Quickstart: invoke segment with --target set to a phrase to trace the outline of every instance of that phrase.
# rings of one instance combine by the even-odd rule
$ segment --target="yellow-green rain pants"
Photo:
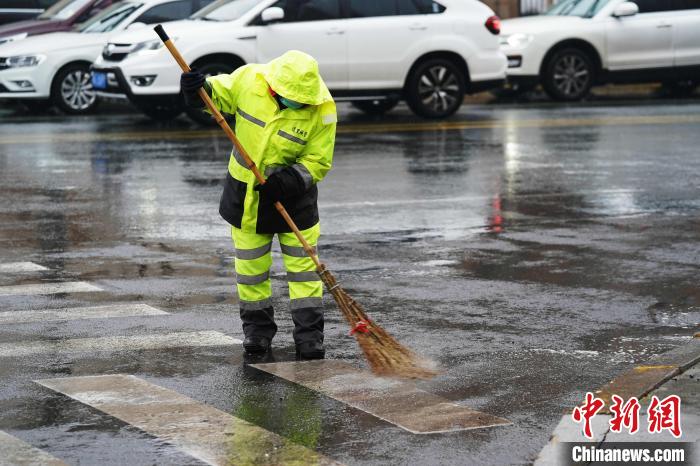
[[[271,250],[274,234],[262,234],[243,231],[232,226],[232,237],[235,249],[235,267],[243,328],[245,336],[261,336],[272,339],[277,329],[274,319],[270,273],[272,262]],[[295,234],[291,233],[277,233],[282,252],[289,292],[291,314],[295,325],[294,338],[296,344],[308,341],[323,341],[323,304],[322,299],[323,285],[316,271],[314,262],[309,258]],[[312,247],[316,248],[320,232],[320,223],[301,232],[303,236]]]

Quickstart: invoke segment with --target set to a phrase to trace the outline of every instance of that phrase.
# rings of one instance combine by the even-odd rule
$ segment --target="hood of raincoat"
[[[263,74],[270,87],[279,95],[294,101],[310,105],[319,105],[325,102],[332,101],[331,95],[319,72],[318,62],[312,57],[302,51],[292,50],[269,62],[265,67]]]

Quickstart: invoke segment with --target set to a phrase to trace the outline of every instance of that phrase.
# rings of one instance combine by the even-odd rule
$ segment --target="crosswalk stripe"
[[[64,282],[60,283],[46,283],[5,286],[0,286],[0,296],[29,295],[44,295],[64,293],[93,292],[104,291],[100,287],[84,282]]]
[[[112,375],[60,378],[40,380],[35,381],[50,389],[88,405],[169,443],[191,456],[211,465],[246,464],[283,464],[338,465],[334,461],[306,447],[295,444],[281,436],[210,406],[199,402],[173,391],[131,375],[117,374]]]
[[[128,336],[119,336],[57,340],[22,341],[11,343],[0,343],[0,357],[22,357],[30,355],[60,352],[99,352],[128,351],[158,349],[181,347],[200,347],[238,345],[242,341],[216,331],[200,331],[198,332],[180,332],[159,334]]]
[[[54,457],[46,452],[36,448],[25,442],[3,431],[0,431],[0,466],[21,465],[44,466],[66,466],[66,463]]]
[[[47,268],[35,263],[31,262],[15,262],[11,263],[0,263],[0,273],[17,273],[30,272],[43,271],[48,270]]]
[[[471,409],[417,388],[414,382],[375,376],[370,372],[357,369],[349,364],[340,361],[323,360],[277,363],[255,364],[251,366],[314,390],[395,425],[415,434],[439,433],[507,425],[511,424],[508,420]]]
[[[10,311],[0,312],[0,324],[64,321],[72,320],[142,316],[168,315],[169,313],[145,304],[116,304],[112,305],[73,308],[41,310],[19,311]]]

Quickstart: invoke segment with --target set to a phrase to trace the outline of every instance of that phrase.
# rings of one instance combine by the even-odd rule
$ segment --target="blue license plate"
[[[97,72],[92,72],[91,77],[92,85],[94,89],[106,89],[107,85],[107,77],[105,73]]]

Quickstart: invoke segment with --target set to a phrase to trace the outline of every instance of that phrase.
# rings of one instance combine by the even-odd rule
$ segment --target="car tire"
[[[137,104],[137,108],[148,117],[155,121],[164,122],[173,120],[182,114],[184,106],[181,101],[176,103],[141,103]]]
[[[204,63],[192,65],[200,72],[203,73],[206,77],[213,76],[220,74],[228,74],[240,66],[240,64],[235,64],[219,62],[204,62]],[[185,110],[187,114],[192,120],[201,125],[208,126],[214,126],[217,124],[211,115],[203,109],[186,108]]]
[[[545,65],[542,80],[544,91],[553,99],[559,101],[580,101],[588,95],[595,79],[595,68],[593,60],[587,53],[577,48],[564,48],[557,51],[550,57]]]
[[[365,100],[351,102],[352,106],[360,110],[367,115],[377,116],[382,115],[393,109],[398,105],[399,99],[393,98],[389,98],[385,99]]]
[[[442,58],[433,58],[420,63],[413,69],[408,78],[405,91],[408,104],[412,111],[421,117],[434,119],[445,118],[455,113],[462,104],[464,99],[466,78],[458,67],[452,61]]]
[[[89,65],[81,63],[74,63],[66,66],[57,73],[53,80],[51,91],[51,99],[54,104],[65,113],[73,115],[84,114],[88,113],[94,110],[98,103],[95,92],[92,87]]]

